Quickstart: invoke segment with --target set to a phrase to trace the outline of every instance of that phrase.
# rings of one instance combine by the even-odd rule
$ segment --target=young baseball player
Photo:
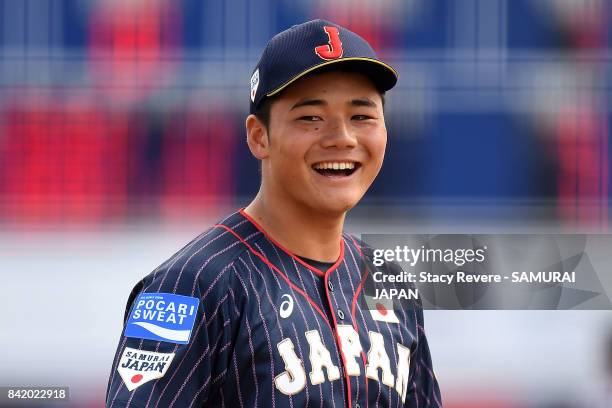
[[[136,285],[128,299],[124,328],[112,366],[106,397],[106,407],[422,407],[442,407],[440,394],[433,371],[420,308],[372,311],[361,306],[370,250],[342,231],[347,211],[358,203],[381,169],[387,138],[383,110],[383,93],[396,85],[396,70],[378,59],[367,41],[342,26],[317,19],[291,28],[270,39],[251,77],[250,114],[246,120],[247,141],[250,151],[261,163],[261,187],[251,204],[218,222],[179,251]]]

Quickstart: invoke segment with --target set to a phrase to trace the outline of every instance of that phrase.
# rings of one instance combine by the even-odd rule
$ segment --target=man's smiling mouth
[[[361,167],[361,163],[352,161],[327,161],[325,162],[321,162],[315,163],[312,167],[316,172],[324,176],[333,178],[338,177],[347,177],[351,175]]]

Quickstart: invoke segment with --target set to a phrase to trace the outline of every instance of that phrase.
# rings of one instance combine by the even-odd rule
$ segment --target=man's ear
[[[246,124],[245,122],[247,137],[247,143],[251,152],[257,159],[261,160],[267,158],[269,154],[269,135],[266,127],[256,116],[251,114],[246,119]]]

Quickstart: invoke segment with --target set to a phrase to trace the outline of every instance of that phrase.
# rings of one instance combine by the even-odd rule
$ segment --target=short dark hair
[[[265,127],[268,132],[269,132],[270,117],[271,107],[274,101],[276,100],[277,96],[270,97],[264,97],[263,99],[257,107],[254,114],[258,119]]]
[[[264,97],[257,107],[254,114],[265,127],[268,132],[269,132],[270,117],[271,107],[274,102],[283,92],[281,91],[280,93],[270,97]],[[337,71],[351,73],[362,73],[360,70],[356,69],[349,65],[341,66],[337,66],[334,64],[319,69],[310,74],[307,75],[308,77],[328,72]],[[385,106],[385,91],[379,91],[381,97],[383,110]]]

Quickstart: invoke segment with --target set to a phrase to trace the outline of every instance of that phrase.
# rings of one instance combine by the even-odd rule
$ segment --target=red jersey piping
[[[240,214],[246,218],[275,245],[277,246],[286,253],[303,266],[310,270],[320,277],[324,277],[325,273],[335,269],[338,267],[342,260],[344,255],[344,241],[342,238],[340,241],[340,254],[338,258],[334,264],[325,272],[324,272],[313,266],[308,264],[296,255],[279,243],[266,232],[264,228],[260,225],[249,215],[244,211],[244,207],[239,210]]]

